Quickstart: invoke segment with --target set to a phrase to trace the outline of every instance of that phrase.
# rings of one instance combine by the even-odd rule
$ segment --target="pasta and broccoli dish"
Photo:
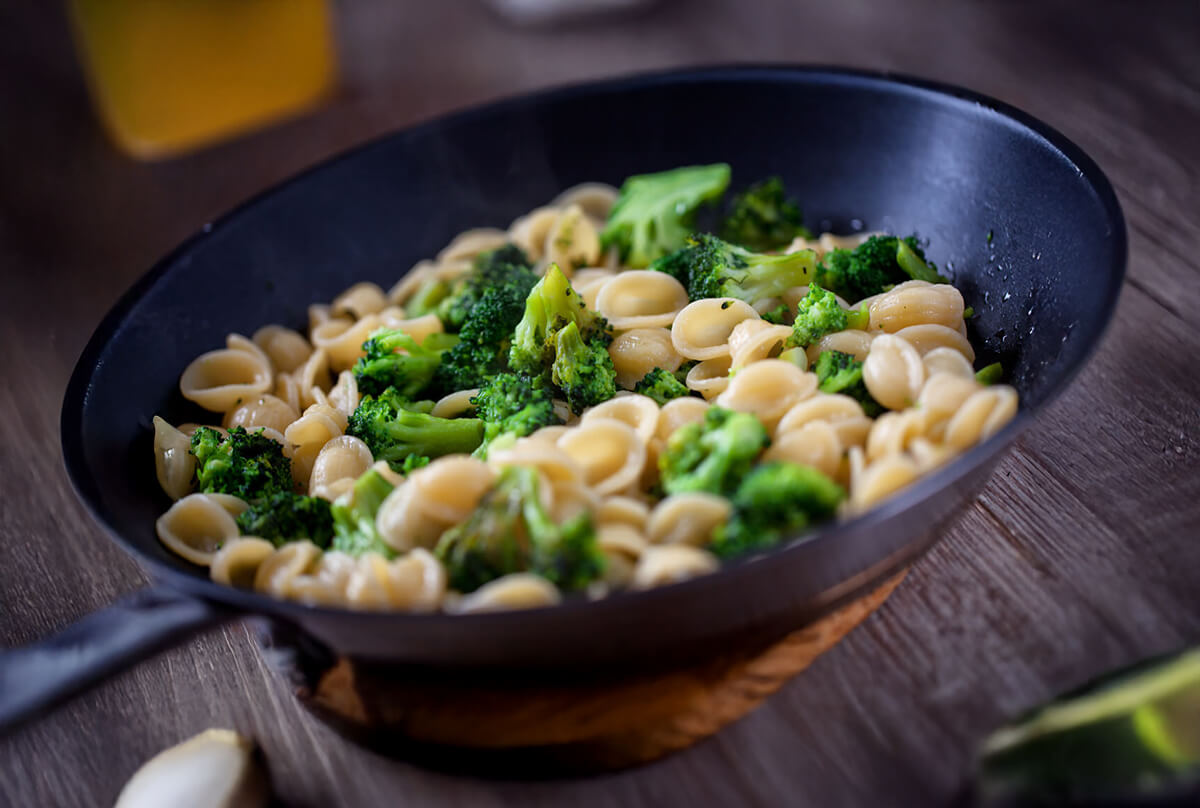
[[[730,184],[730,166],[717,163],[631,177],[618,189],[598,184],[579,185],[502,229],[477,229],[460,234],[435,259],[420,261],[389,290],[365,281],[308,310],[307,332],[270,324],[191,361],[179,381],[183,396],[213,414],[211,426],[153,420],[157,480],[174,503],[155,525],[162,544],[224,583],[310,604],[381,610],[468,612],[552,605],[571,593],[594,599],[619,590],[648,588],[713,572],[723,560],[766,551],[828,520],[861,512],[996,432],[1017,413],[1018,397],[996,364],[976,370],[963,297],[928,259],[916,236],[812,234],[778,178],[759,181],[719,206]]]

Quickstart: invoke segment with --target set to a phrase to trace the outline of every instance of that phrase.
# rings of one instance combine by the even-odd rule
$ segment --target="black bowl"
[[[1005,447],[1081,368],[1110,319],[1123,277],[1127,249],[1122,215],[1109,183],[1096,165],[1064,136],[1013,108],[962,89],[888,75],[818,68],[746,67],[671,72],[582,85],[495,103],[391,135],[318,167],[245,205],[183,245],[140,280],[105,318],[81,357],[66,394],[62,418],[63,449],[72,481],[98,520],[157,577],[162,587],[143,599],[89,619],[60,639],[91,665],[12,670],[48,657],[11,652],[0,666],[0,718],[17,716],[212,621],[250,612],[283,621],[338,654],[411,667],[565,670],[662,664],[713,652],[730,641],[779,636],[870,586],[922,553],[983,483]],[[151,416],[161,414],[174,422],[196,418],[176,391],[179,373],[194,356],[221,345],[230,331],[248,334],[266,322],[303,325],[308,304],[329,299],[356,280],[391,284],[418,260],[433,255],[462,229],[501,225],[578,182],[593,180],[618,184],[629,174],[718,161],[732,163],[736,186],[775,173],[805,203],[808,220],[839,232],[858,227],[919,234],[977,312],[969,329],[983,361],[1001,360],[1021,396],[1020,414],[1005,430],[863,516],[824,528],[761,557],[730,564],[716,574],[664,588],[534,611],[464,616],[369,614],[304,606],[218,585],[159,544],[152,525],[168,504],[155,483],[151,461]],[[754,110],[755,122],[719,110]]]

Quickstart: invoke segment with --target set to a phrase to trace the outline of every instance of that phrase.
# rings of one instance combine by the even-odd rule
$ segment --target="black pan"
[[[750,67],[691,70],[586,84],[495,103],[394,134],[333,160],[255,199],[187,242],[138,281],[102,322],[78,362],[63,403],[62,438],[66,465],[81,498],[115,539],[155,575],[156,587],[81,621],[61,635],[0,657],[0,726],[5,726],[205,627],[240,616],[263,615],[309,645],[365,661],[435,669],[535,670],[556,674],[634,669],[714,653],[729,643],[780,636],[870,586],[924,552],[983,484],[1002,452],[1081,368],[1108,323],[1122,282],[1127,253],[1123,218],[1111,186],[1094,162],[1061,134],[1007,105],[962,89],[906,78],[845,70]],[[860,227],[921,235],[979,315],[969,325],[982,362],[1001,360],[1022,397],[1020,414],[1003,432],[864,516],[823,529],[762,557],[728,565],[720,573],[665,588],[527,612],[454,616],[357,613],[295,604],[221,586],[159,544],[152,525],[169,504],[155,483],[150,420],[157,412],[172,422],[206,419],[177,393],[179,373],[197,354],[221,345],[228,331],[248,334],[266,322],[303,325],[308,303],[326,300],[359,279],[389,285],[419,259],[432,256],[460,230],[483,225],[502,226],[576,182],[595,180],[617,184],[629,174],[718,161],[732,163],[736,186],[775,173],[806,203],[809,222],[841,232]]]

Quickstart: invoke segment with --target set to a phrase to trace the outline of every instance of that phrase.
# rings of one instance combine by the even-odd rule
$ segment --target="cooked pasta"
[[[674,372],[683,362],[683,358],[676,350],[669,330],[665,328],[635,328],[617,335],[608,348],[615,370],[617,383],[627,389],[632,389],[648,372],[657,367]]]
[[[576,594],[587,598],[665,585],[714,572],[724,557],[767,549],[794,536],[774,511],[799,509],[787,524],[811,524],[871,507],[1000,431],[1018,413],[1018,392],[975,368],[962,294],[927,262],[917,240],[878,234],[809,236],[792,231],[759,253],[701,233],[664,247],[654,241],[678,236],[668,220],[630,225],[629,194],[650,193],[658,174],[618,188],[592,183],[576,186],[503,228],[470,229],[386,287],[367,279],[308,307],[304,328],[271,323],[195,358],[180,374],[182,396],[214,414],[208,427],[153,418],[155,473],[171,504],[155,524],[161,543],[221,583],[310,604],[354,609],[462,613],[548,607]],[[685,168],[692,183],[720,181],[716,167]],[[876,262],[859,275],[838,274],[849,261]],[[691,203],[675,201],[662,216],[687,218]],[[738,223],[731,214],[721,235],[737,239]]]

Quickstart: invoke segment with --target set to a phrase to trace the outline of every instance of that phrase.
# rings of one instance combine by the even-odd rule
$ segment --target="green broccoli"
[[[277,442],[265,436],[261,428],[252,433],[239,426],[233,426],[224,439],[219,431],[208,427],[198,427],[191,437],[189,452],[197,458],[196,475],[199,491],[205,493],[222,493],[234,495],[248,502],[283,491],[291,491],[294,485],[291,473],[290,461],[283,453],[283,447]]]
[[[796,532],[813,523],[831,517],[845,496],[843,489],[815,468],[786,462],[772,462],[758,466],[744,478],[732,498],[733,513],[730,519],[716,528],[709,549],[718,556],[725,558],[768,548],[778,544],[787,534]]]
[[[573,321],[577,323],[581,334],[589,338],[597,333],[608,334],[607,322],[589,310],[581,297],[575,292],[566,276],[556,265],[550,264],[545,275],[532,289],[526,299],[522,318],[513,331],[509,360],[511,370],[529,375],[539,375],[549,370],[554,360],[557,332]]]
[[[607,350],[611,337],[607,321],[589,310],[559,268],[552,264],[527,298],[523,317],[514,330],[508,363],[513,371],[535,377],[548,374],[567,399],[573,411],[577,413],[616,394],[615,369]]]
[[[633,392],[647,396],[653,399],[661,406],[670,400],[690,395],[691,391],[672,373],[660,367],[654,367],[635,386]]]
[[[525,253],[515,245],[510,244],[481,253],[475,257],[471,272],[461,279],[447,297],[439,303],[437,312],[447,331],[456,331],[465,323],[470,313],[488,289],[504,287],[516,287],[522,299],[538,280]]]
[[[844,330],[849,326],[847,312],[841,307],[833,293],[813,283],[810,287],[807,295],[799,301],[797,313],[792,326],[792,333],[786,342],[785,348],[803,347],[814,343],[826,334]]]
[[[543,427],[562,423],[553,406],[553,390],[545,379],[507,373],[495,375],[470,401],[476,406],[476,414],[485,424],[484,441],[474,454],[485,457],[488,446],[500,435],[511,435],[515,438],[526,436]]]
[[[1001,363],[998,362],[988,365],[976,372],[975,376],[977,381],[984,385],[991,385],[999,383],[1003,377],[1003,368]]]
[[[395,552],[383,539],[376,525],[376,516],[383,502],[393,490],[392,484],[375,469],[369,469],[358,478],[349,493],[339,497],[330,507],[334,534],[330,549],[357,556],[372,552],[378,553],[389,559],[395,557]]]
[[[242,535],[255,536],[272,541],[277,547],[291,541],[307,539],[321,548],[327,547],[333,534],[333,525],[329,502],[323,498],[300,495],[284,489],[252,501],[249,508],[235,519]]]
[[[727,496],[733,493],[759,454],[770,443],[767,431],[756,416],[712,406],[707,411],[703,421],[684,425],[671,434],[658,460],[663,488],[667,494],[700,491]]]
[[[412,410],[395,388],[389,388],[377,396],[365,395],[350,417],[346,433],[364,441],[370,449],[374,458],[386,460],[394,470],[403,471],[410,456],[429,458],[455,453],[469,453],[479,446],[483,438],[484,427],[482,421],[472,418],[442,418]]]
[[[753,304],[760,300],[777,297],[787,289],[809,283],[816,264],[815,253],[811,250],[801,250],[783,255],[753,253],[710,234],[699,234],[689,238],[685,247],[653,263],[651,269],[671,274],[687,288],[690,299],[732,297]]]
[[[682,167],[660,173],[631,176],[623,184],[600,237],[603,248],[617,247],[624,262],[630,267],[645,268],[657,259],[682,247],[692,231],[697,211],[703,204],[713,203],[723,195],[730,181],[730,167],[722,162],[714,165]]]
[[[876,417],[885,410],[871,395],[863,382],[862,363],[851,354],[838,351],[822,351],[813,369],[818,378],[820,391],[848,395],[861,403],[865,415]]]
[[[437,278],[431,278],[421,284],[404,305],[405,316],[411,318],[420,317],[431,313],[436,314],[439,306],[452,293],[452,287],[447,281]]]
[[[458,340],[452,335],[440,333],[430,334],[420,346],[413,337],[403,331],[391,329],[382,329],[375,332],[362,345],[365,355],[359,358],[353,369],[359,392],[365,395],[377,395],[392,386],[406,399],[414,398],[430,384],[441,361],[443,353]]]
[[[524,314],[526,298],[532,287],[517,282],[485,289],[467,315],[459,333],[460,342],[444,354],[435,376],[434,387],[444,393],[482,387],[494,376],[506,370],[512,332]]]
[[[577,414],[590,407],[612,398],[616,393],[615,368],[609,352],[607,335],[594,332],[592,337],[585,341],[576,322],[572,322],[558,331],[555,338],[555,357],[551,367],[551,381],[562,391],[572,411]]]
[[[431,461],[431,457],[423,455],[411,454],[407,456],[398,469],[392,468],[405,476],[417,469],[428,465]]]
[[[720,235],[725,240],[751,250],[762,252],[780,249],[787,246],[799,235],[809,239],[813,235],[803,224],[803,215],[797,204],[787,197],[782,181],[777,177],[772,177],[752,185],[734,198],[720,228]]]
[[[898,283],[911,279],[924,280],[935,283],[950,282],[938,273],[936,267],[927,261],[915,235],[901,239],[894,236],[872,236],[852,250],[835,249],[825,254],[816,274],[818,284],[849,300],[859,300],[877,294]]]
[[[772,324],[777,324],[790,325],[793,318],[789,306],[785,303],[780,303],[779,305],[762,313],[761,318],[765,321]]]
[[[446,567],[450,586],[462,592],[469,592],[505,574],[528,570],[543,576],[564,590],[580,589],[603,573],[604,558],[597,545],[590,515],[584,512],[560,526],[555,524],[543,507],[538,492],[539,483],[536,470],[522,466],[509,466],[502,470],[495,485],[482,499],[468,519],[444,533],[436,546],[435,554]]]

